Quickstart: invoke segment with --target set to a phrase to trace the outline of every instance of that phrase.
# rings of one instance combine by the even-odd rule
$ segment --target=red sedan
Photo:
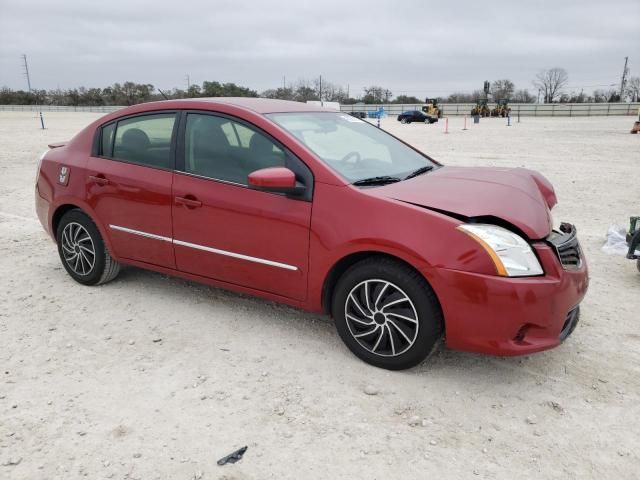
[[[575,328],[588,283],[587,267],[572,224],[553,230],[550,211],[557,202],[553,188],[540,173],[524,169],[446,167],[393,136],[355,117],[299,103],[273,100],[216,98],[166,101],[134,106],[109,114],[88,126],[69,142],[50,145],[40,162],[35,199],[39,219],[56,243],[63,266],[73,279],[85,285],[97,285],[115,279],[122,264],[140,267],[259,296],[312,311],[330,313],[345,344],[362,360],[390,370],[415,366],[429,354],[443,335],[450,348],[500,355],[528,354],[558,346]]]

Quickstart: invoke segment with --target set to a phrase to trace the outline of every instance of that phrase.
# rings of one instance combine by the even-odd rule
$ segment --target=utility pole
[[[190,87],[190,78],[189,74],[186,74],[185,77],[186,82],[187,86],[187,91],[189,91]]]
[[[283,91],[286,89],[286,76],[283,75],[283,87],[282,85]]]
[[[349,90],[350,90],[350,86],[348,83],[347,88],[347,99],[351,98],[350,97]]]
[[[24,74],[26,77],[28,85],[28,90],[30,94],[32,90],[31,86],[30,79],[30,78],[27,60],[26,54],[22,54],[23,62]]]
[[[624,101],[623,100],[624,91],[626,84],[628,72],[628,57],[629,56],[625,57],[625,62],[622,75],[620,89],[620,102]]]
[[[28,86],[29,94],[33,93],[32,92],[30,77],[27,60],[26,54],[22,54],[23,61],[24,65],[24,74],[26,77]],[[41,126],[42,129],[45,129],[44,121],[41,109],[39,113],[39,114]]]
[[[319,81],[319,98],[322,106],[322,77],[320,74]]]

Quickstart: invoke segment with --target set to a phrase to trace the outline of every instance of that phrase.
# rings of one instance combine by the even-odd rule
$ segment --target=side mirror
[[[254,171],[248,175],[248,186],[253,189],[257,190],[290,194],[300,194],[305,191],[304,185],[296,181],[295,174],[293,171],[285,167],[271,167]]]

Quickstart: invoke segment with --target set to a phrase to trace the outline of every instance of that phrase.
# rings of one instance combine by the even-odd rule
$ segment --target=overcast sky
[[[588,91],[619,83],[625,56],[630,56],[631,75],[640,75],[640,0],[580,0],[530,1],[454,0],[440,2],[412,0],[322,0],[318,1],[294,0],[172,0],[115,1],[75,0],[0,0],[0,86],[27,89],[20,54],[27,54],[33,88],[102,87],[115,82],[132,81],[150,83],[160,88],[185,87],[187,73],[194,84],[209,80],[237,83],[260,91],[282,85],[284,75],[288,83],[303,78],[322,77],[349,88],[352,96],[359,94],[365,85],[377,84],[391,89],[394,95],[438,96],[481,88],[483,80],[512,79],[518,88],[534,90],[530,82],[539,70],[560,65],[569,72],[569,86]]]

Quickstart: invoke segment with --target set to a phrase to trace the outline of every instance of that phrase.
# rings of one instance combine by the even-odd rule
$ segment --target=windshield
[[[436,167],[435,163],[390,135],[367,122],[346,114],[329,112],[297,112],[293,113],[275,113],[266,115],[297,138],[326,163],[352,183],[376,177],[391,177],[402,179],[423,167]]]

